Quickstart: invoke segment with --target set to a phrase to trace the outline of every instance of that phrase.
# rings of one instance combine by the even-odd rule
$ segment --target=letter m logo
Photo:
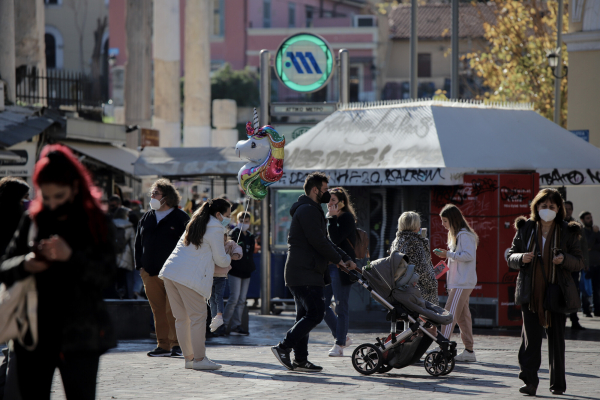
[[[298,74],[305,74],[303,73],[312,74],[314,73],[319,74],[323,74],[315,59],[312,52],[305,52],[304,54],[301,52],[296,52],[295,54],[292,52],[287,52],[287,56],[295,68]]]

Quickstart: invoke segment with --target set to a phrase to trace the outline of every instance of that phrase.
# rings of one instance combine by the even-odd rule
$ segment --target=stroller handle
[[[352,270],[349,270],[348,268],[341,266],[339,266],[339,269],[358,280],[363,278],[362,274],[358,271],[361,271],[356,269]]]

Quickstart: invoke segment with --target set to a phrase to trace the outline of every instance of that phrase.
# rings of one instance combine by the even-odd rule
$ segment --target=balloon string
[[[244,220],[247,214],[247,212],[250,201],[248,196],[246,199],[246,207],[244,213]],[[243,225],[243,221],[242,223],[239,229],[240,229],[240,231],[238,235],[238,239],[237,239],[236,243],[240,243],[239,242],[241,236]],[[240,221],[239,222],[239,217],[238,220],[238,225]]]

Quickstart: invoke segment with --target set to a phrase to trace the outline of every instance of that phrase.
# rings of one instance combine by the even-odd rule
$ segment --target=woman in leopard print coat
[[[410,264],[415,264],[415,272],[419,274],[419,279],[417,285],[421,292],[423,299],[439,306],[438,293],[438,284],[433,269],[428,239],[424,238],[419,234],[420,225],[420,217],[418,213],[414,212],[405,212],[400,217],[398,221],[398,231],[395,239],[391,246],[390,253],[397,251],[408,256]]]

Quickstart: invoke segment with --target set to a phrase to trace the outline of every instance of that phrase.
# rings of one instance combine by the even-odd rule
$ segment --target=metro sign
[[[328,43],[321,37],[313,34],[305,33],[301,33],[289,37],[283,41],[277,52],[275,60],[275,70],[278,77],[282,83],[291,89],[296,91],[305,93],[314,92],[322,88],[327,84],[333,73],[334,60],[332,51]]]

